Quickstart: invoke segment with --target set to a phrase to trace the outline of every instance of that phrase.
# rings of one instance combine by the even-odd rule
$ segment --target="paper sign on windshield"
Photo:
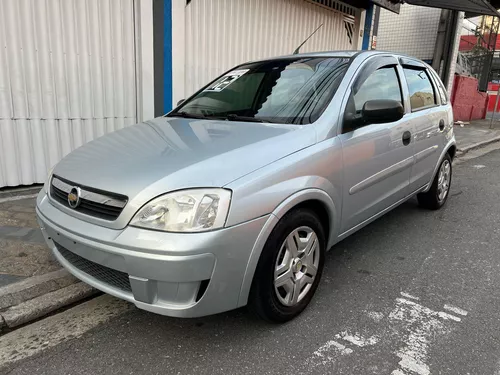
[[[213,84],[206,89],[205,90],[205,91],[214,92],[220,92],[226,88],[250,70],[248,69],[243,69],[239,70],[235,70],[228,73],[222,77]]]

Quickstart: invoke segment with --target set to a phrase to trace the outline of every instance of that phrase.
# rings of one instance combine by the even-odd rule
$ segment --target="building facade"
[[[104,134],[167,112],[181,99],[186,98],[211,80],[232,67],[245,61],[292,53],[316,28],[322,25],[315,35],[305,44],[301,51],[340,50],[361,49],[364,34],[365,10],[336,0],[30,0],[0,0],[0,91],[0,187],[26,185],[44,182],[51,167],[72,150]]]
[[[382,50],[395,51],[413,56],[428,62],[432,62],[437,38],[441,9],[436,8],[432,8],[402,4],[400,14],[394,17],[392,13],[382,9],[380,14],[377,37],[377,49]]]
[[[400,10],[400,14],[396,15],[381,8],[378,26],[377,41],[377,49],[397,52],[407,54],[418,58],[432,65],[433,61],[440,28],[441,15],[442,9],[430,7],[406,4],[402,4]],[[464,12],[459,12],[456,28],[453,38],[452,45],[450,52],[450,61],[449,74],[452,78],[447,83],[448,92],[451,94],[454,81],[453,77],[456,69],[456,63],[458,55],[463,21],[464,21]]]

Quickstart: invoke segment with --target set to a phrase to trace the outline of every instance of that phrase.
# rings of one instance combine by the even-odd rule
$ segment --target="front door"
[[[412,138],[413,128],[406,115],[401,120],[392,123],[374,124],[358,127],[353,130],[349,128],[348,123],[345,119],[342,133],[339,137],[341,141],[343,151],[344,173],[342,221],[341,234],[346,232],[406,197],[408,190],[411,169],[414,155]],[[346,117],[353,112],[360,114],[365,103],[370,100],[381,99],[397,100],[404,104],[399,74],[397,68],[397,61],[394,57],[394,63],[380,67],[376,64],[369,64],[370,72],[362,71],[357,77],[363,81],[354,84],[345,109]]]

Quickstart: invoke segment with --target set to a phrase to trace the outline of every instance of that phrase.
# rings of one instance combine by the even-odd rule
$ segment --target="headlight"
[[[48,173],[48,175],[43,188],[46,194],[49,194],[50,186],[50,182],[52,177],[53,171],[54,168],[51,168]]]
[[[130,225],[150,229],[172,232],[197,232],[208,231],[224,227],[228,213],[231,196],[231,191],[223,189],[194,189],[180,191],[166,194],[151,201],[141,208],[131,221]]]

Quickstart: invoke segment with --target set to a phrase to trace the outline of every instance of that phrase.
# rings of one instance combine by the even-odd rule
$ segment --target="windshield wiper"
[[[237,114],[229,114],[220,116],[216,115],[204,116],[206,115],[188,113],[184,111],[177,112],[172,112],[167,115],[167,117],[180,117],[184,118],[203,119],[213,119],[211,120],[219,119],[231,121],[254,122],[263,123],[268,121],[253,117],[236,115]]]
[[[184,111],[179,111],[181,112],[172,112],[167,115],[167,117],[180,117],[184,118],[203,119],[207,119],[208,117],[203,115],[199,115],[188,113]]]
[[[230,121],[236,121],[249,122],[268,123],[269,121],[253,117],[236,115],[237,114],[229,114],[225,116],[225,120],[226,119]]]

